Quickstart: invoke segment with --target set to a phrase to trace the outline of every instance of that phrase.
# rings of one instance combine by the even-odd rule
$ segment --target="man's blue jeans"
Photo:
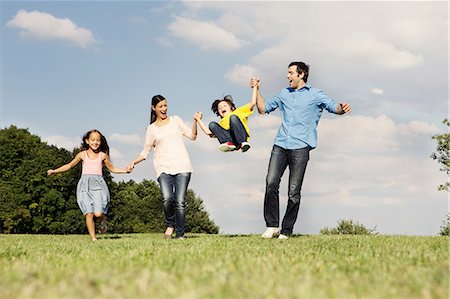
[[[310,147],[290,150],[274,145],[271,154],[266,181],[266,189],[264,203],[264,216],[267,227],[279,227],[279,221],[280,217],[279,208],[279,189],[281,178],[286,168],[289,166],[288,201],[286,212],[282,222],[281,233],[285,235],[291,235],[297,218],[300,205],[301,195],[301,189],[306,168],[309,158]]]
[[[244,126],[238,116],[234,115],[230,115],[230,128],[231,129],[227,130],[222,127],[216,122],[212,122],[208,125],[210,130],[218,139],[220,144],[228,142],[231,142],[238,147],[240,146],[242,142],[246,141],[248,136]]]
[[[173,175],[162,173],[158,178],[163,199],[163,207],[165,215],[165,221],[166,227],[175,227],[176,237],[182,237],[185,232],[186,196],[187,190],[191,175],[191,173],[181,173]]]

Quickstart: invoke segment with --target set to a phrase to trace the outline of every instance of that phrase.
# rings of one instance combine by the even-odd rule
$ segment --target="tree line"
[[[76,187],[81,174],[81,163],[68,172],[48,177],[46,171],[69,162],[81,148],[76,148],[72,152],[43,142],[39,136],[31,134],[28,130],[13,125],[0,131],[0,233],[73,234],[85,233],[85,220],[76,203]],[[115,182],[108,171],[104,168],[103,175],[110,190],[111,197],[110,208],[108,215],[108,230],[112,233],[127,233],[160,232],[165,229],[161,195],[158,184],[151,180],[144,180],[139,183],[132,180],[125,182]],[[218,234],[219,228],[210,217],[206,210],[202,199],[195,194],[190,188],[187,193],[186,232]]]

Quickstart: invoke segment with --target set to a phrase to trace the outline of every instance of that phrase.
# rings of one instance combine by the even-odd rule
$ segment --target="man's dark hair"
[[[309,65],[308,65],[303,62],[292,62],[289,64],[289,68],[290,67],[295,65],[297,67],[297,71],[299,75],[304,74],[303,80],[306,84],[307,82],[307,81],[309,73]]]

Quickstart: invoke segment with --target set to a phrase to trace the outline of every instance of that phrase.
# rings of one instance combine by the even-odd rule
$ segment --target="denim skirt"
[[[110,199],[110,195],[108,187],[102,175],[85,175],[87,174],[81,176],[77,186],[77,202],[80,209],[85,216],[87,213],[102,212],[103,214],[107,214]]]

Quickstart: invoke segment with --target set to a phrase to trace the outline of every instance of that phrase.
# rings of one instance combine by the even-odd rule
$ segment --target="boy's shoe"
[[[240,147],[243,153],[244,152],[245,152],[249,150],[251,146],[250,145],[248,142],[242,142],[240,146]]]
[[[281,234],[278,236],[278,239],[288,239],[289,237],[287,235]]]
[[[100,222],[99,233],[101,234],[105,234],[107,231],[106,219],[104,219]]]
[[[263,238],[272,238],[278,236],[280,233],[280,229],[277,227],[268,227],[265,232],[260,236]]]
[[[232,142],[227,142],[220,144],[219,148],[221,150],[219,151],[226,152],[233,151],[237,148],[236,147]]]

